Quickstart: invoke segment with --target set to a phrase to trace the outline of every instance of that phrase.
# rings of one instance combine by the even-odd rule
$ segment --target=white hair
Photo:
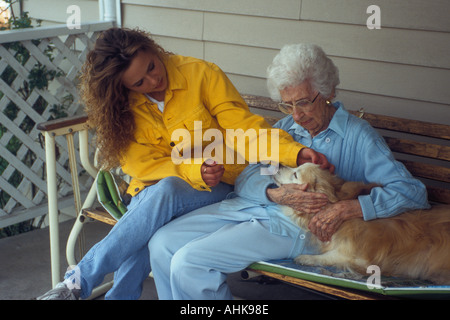
[[[332,95],[335,88],[339,83],[339,74],[338,69],[319,46],[311,44],[295,44],[284,46],[276,56],[267,70],[267,85],[271,98],[276,101],[281,101],[280,91],[288,87],[300,85],[303,81],[308,80],[313,89],[320,92],[321,95],[328,98]]]

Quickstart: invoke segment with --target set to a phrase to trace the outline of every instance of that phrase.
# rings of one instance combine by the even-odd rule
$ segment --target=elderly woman
[[[337,68],[318,46],[301,44],[284,47],[274,59],[268,70],[268,88],[273,99],[280,101],[281,110],[291,115],[278,122],[275,126],[288,132],[300,143],[324,154],[335,167],[335,172],[344,179],[377,183],[383,186],[372,189],[370,195],[359,196],[356,200],[341,201],[323,206],[319,194],[304,192],[304,186],[286,185],[276,189],[270,176],[260,176],[260,165],[250,165],[239,175],[235,187],[235,197],[197,210],[174,221],[159,230],[150,241],[151,263],[160,299],[228,299],[233,297],[226,283],[227,274],[238,271],[257,261],[290,258],[303,254],[317,254],[317,250],[309,240],[312,232],[323,241],[327,241],[345,220],[358,217],[368,220],[392,216],[407,210],[428,207],[426,189],[421,182],[413,178],[403,165],[396,161],[383,139],[367,122],[351,115],[345,110],[340,102],[332,102],[339,79]],[[309,226],[310,231],[301,229],[282,213],[278,204],[288,205],[301,210],[316,213]],[[330,219],[333,224],[323,224]]]

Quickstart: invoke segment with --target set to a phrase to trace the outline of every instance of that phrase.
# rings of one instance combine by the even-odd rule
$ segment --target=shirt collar
[[[333,106],[337,109],[328,127],[325,131],[330,130],[334,131],[337,134],[343,138],[345,135],[349,114],[345,109],[341,102],[338,101],[333,103]],[[306,136],[310,136],[309,132],[294,121],[288,130],[294,130],[295,134],[306,137]]]

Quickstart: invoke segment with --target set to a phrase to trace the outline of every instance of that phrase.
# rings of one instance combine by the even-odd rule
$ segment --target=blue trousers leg
[[[211,192],[203,192],[195,190],[183,180],[175,177],[168,177],[140,192],[129,204],[127,213],[123,216],[104,239],[92,247],[79,263],[81,279],[81,298],[87,298],[91,293],[93,288],[100,284],[103,280],[105,275],[117,271],[115,278],[115,284],[106,297],[110,299],[137,299],[141,293],[141,283],[150,272],[149,254],[147,245],[154,232],[173,219],[193,210],[223,200],[233,187],[223,183],[213,188]]]
[[[289,258],[294,257],[301,253],[304,244],[300,238],[279,235],[270,232],[270,220],[263,208],[254,208],[238,211],[224,211],[220,209],[220,204],[213,204],[190,213],[168,224],[155,233],[149,244],[152,266],[159,299],[231,299],[232,295],[226,282],[227,275],[245,268],[255,261]]]

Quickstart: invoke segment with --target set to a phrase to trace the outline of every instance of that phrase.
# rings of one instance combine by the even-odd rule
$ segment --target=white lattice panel
[[[6,220],[14,211],[38,206],[46,200],[47,185],[45,179],[45,155],[42,136],[36,128],[36,124],[55,118],[52,108],[56,105],[64,105],[64,112],[69,116],[82,112],[82,107],[78,102],[77,77],[87,53],[92,47],[99,32],[113,26],[105,22],[85,25],[79,30],[70,30],[62,26],[54,27],[37,28],[26,31],[8,31],[0,32],[0,171],[0,219]],[[59,152],[57,160],[58,187],[59,193],[62,197],[72,191],[68,161],[67,145],[63,137],[59,137],[57,148]],[[29,74],[36,65],[45,66],[46,70],[58,72],[60,76],[56,77],[43,89],[34,88],[30,90]],[[8,45],[13,41],[21,44],[30,55],[25,63],[17,60],[17,51]],[[86,189],[87,185],[81,185],[81,190]],[[92,183],[88,178],[87,183]],[[6,225],[4,221],[1,225]]]

